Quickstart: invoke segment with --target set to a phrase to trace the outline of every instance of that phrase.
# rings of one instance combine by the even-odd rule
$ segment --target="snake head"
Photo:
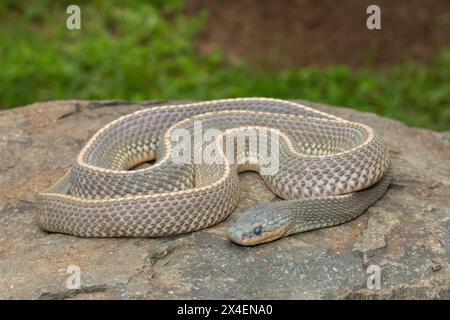
[[[275,211],[273,206],[269,204],[265,205],[258,205],[244,211],[241,215],[228,230],[227,235],[230,240],[240,245],[247,246],[251,246],[272,241],[288,235],[289,231],[289,223],[288,219],[284,219],[282,215]]]

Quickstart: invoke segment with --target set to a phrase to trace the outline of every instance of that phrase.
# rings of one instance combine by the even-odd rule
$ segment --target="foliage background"
[[[8,108],[44,100],[67,99],[114,99],[137,100],[162,99],[206,99],[248,96],[262,96],[292,99],[302,99],[350,107],[360,110],[373,112],[403,121],[407,124],[438,130],[450,130],[450,50],[443,50],[437,55],[432,64],[425,66],[412,61],[380,70],[356,69],[345,65],[322,68],[296,68],[283,71],[256,69],[241,60],[231,63],[226,62],[222,53],[217,51],[206,55],[199,55],[194,44],[209,14],[205,11],[194,17],[188,16],[184,13],[182,0],[78,1],[82,11],[82,31],[66,30],[66,8],[72,1],[16,1],[8,0],[0,2],[0,108]]]

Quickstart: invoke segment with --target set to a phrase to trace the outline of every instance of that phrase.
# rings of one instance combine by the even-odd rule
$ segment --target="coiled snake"
[[[385,146],[380,136],[368,126],[348,121],[294,102],[264,98],[241,98],[156,107],[139,111],[119,118],[99,130],[84,147],[66,175],[48,190],[37,195],[40,209],[39,224],[44,230],[86,237],[154,237],[176,235],[201,229],[220,223],[233,212],[237,204],[239,191],[238,173],[247,170],[258,171],[266,184],[277,196],[286,200],[258,205],[245,211],[228,230],[228,238],[241,245],[253,245],[274,240],[294,233],[341,224],[358,216],[383,196],[391,180],[390,160]],[[198,161],[194,159],[212,146],[212,161]],[[263,132],[267,133],[257,149],[252,147],[250,141]],[[263,172],[269,153],[275,165],[273,172]],[[138,170],[129,170],[138,164],[155,159],[154,165]],[[180,151],[181,142],[191,147]],[[200,144],[195,141],[196,134],[202,137]],[[183,156],[184,161],[178,161],[176,155]],[[267,144],[268,153],[261,152]],[[244,141],[244,147],[239,148],[239,143]],[[217,134],[210,134],[213,128]]]

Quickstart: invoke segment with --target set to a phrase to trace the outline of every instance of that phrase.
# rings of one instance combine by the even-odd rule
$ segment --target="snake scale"
[[[227,231],[228,238],[241,245],[253,245],[270,241],[299,232],[341,224],[357,217],[386,193],[392,176],[388,153],[381,136],[368,126],[345,120],[298,103],[268,98],[239,98],[154,107],[123,116],[100,129],[86,144],[65,176],[48,190],[40,193],[37,198],[40,207],[39,224],[46,231],[70,234],[82,237],[157,237],[181,234],[212,226],[226,219],[236,209],[239,193],[238,173],[249,170],[258,172],[271,191],[283,200],[255,206],[243,212]],[[270,153],[276,155],[276,171],[263,173],[263,164],[267,162],[259,148],[251,148],[249,140],[256,133],[265,131]],[[183,141],[193,149],[181,152],[189,161],[174,161],[179,141],[173,139],[180,131],[189,134]],[[203,162],[194,160],[208,146],[214,146],[213,161]],[[196,131],[203,137],[212,128],[218,133],[199,143],[194,142]],[[142,169],[132,170],[137,164],[154,160],[154,164]],[[244,147],[238,148],[240,134],[244,134]],[[233,150],[227,155],[225,149]]]

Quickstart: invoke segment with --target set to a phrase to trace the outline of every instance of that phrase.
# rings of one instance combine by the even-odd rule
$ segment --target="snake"
[[[238,206],[241,188],[239,173],[247,171],[256,172],[275,196],[273,201],[258,203],[242,212],[227,229],[226,236],[237,245],[252,246],[298,233],[342,224],[358,217],[383,196],[390,185],[392,174],[388,150],[380,134],[367,125],[347,120],[298,102],[269,98],[234,98],[199,102],[170,104],[155,106],[127,114],[107,124],[93,135],[82,149],[63,177],[47,190],[38,193],[37,200],[39,207],[38,224],[44,231],[91,238],[102,237],[165,237],[188,233],[216,225],[230,216]]]

